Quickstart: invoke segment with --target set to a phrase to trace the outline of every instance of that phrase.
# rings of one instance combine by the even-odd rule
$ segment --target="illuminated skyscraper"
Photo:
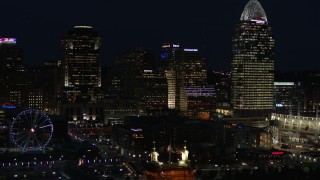
[[[273,88],[274,80],[274,46],[275,44],[272,32],[264,10],[258,0],[250,0],[245,7],[242,13],[240,21],[236,27],[233,39],[233,49],[232,70],[231,68],[232,95],[231,104],[232,102],[234,116],[239,117],[258,117],[266,115],[274,108]]]
[[[64,72],[64,86],[69,94],[72,92],[74,93],[73,97],[79,97],[91,101],[95,101],[96,97],[96,92],[101,86],[101,68],[100,51],[101,41],[99,36],[97,32],[93,30],[92,26],[75,26],[72,30],[68,32],[67,36],[61,41],[62,45],[63,60]],[[73,98],[69,98],[73,101],[76,100]]]
[[[191,48],[182,48],[179,44],[167,43],[162,44],[161,63],[164,67],[167,80],[168,88],[168,109],[174,109],[180,111],[182,115],[187,116],[194,118],[204,118],[209,119],[211,111],[213,109],[212,104],[214,104],[214,95],[213,88],[210,88],[207,83],[207,73],[204,60],[201,56],[199,49]]]
[[[168,88],[168,109],[174,109],[178,111],[182,111],[182,112],[187,110],[187,99],[186,94],[184,88],[184,82],[185,72],[184,67],[182,63],[183,59],[182,60],[183,50],[179,44],[169,43],[163,43],[161,53],[161,65],[164,67],[167,80]]]
[[[141,85],[139,91],[140,95],[139,108],[139,112],[144,112],[144,115],[154,115],[161,114],[161,111],[164,110],[168,109],[167,104],[168,97],[167,96],[168,94],[167,81],[165,77],[165,73],[163,71],[151,70],[144,70],[143,74],[142,75],[139,79]]]
[[[101,48],[101,40],[96,31],[90,26],[74,26],[61,41],[62,52],[63,90],[63,94],[60,102],[58,103],[57,110],[58,115],[63,115],[70,121],[84,122],[87,121],[94,123],[104,121],[104,115],[103,111],[104,107],[102,103],[101,78],[101,61],[100,57],[101,53],[100,46]]]
[[[188,49],[184,48],[183,51],[182,58],[183,60],[181,64],[183,65],[185,71],[184,76],[184,89],[186,93],[187,99],[187,111],[185,115],[193,118],[208,119],[211,117],[212,111],[214,108],[215,101],[214,98],[215,94],[214,93],[214,88],[209,86],[207,82],[207,70],[204,60],[201,56],[199,49]]]

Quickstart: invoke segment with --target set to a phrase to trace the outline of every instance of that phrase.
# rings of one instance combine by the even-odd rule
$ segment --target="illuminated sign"
[[[7,109],[13,109],[17,107],[8,102],[5,103],[2,105],[2,108]]]
[[[185,91],[188,96],[212,96],[216,93],[215,92],[214,88],[185,88]]]
[[[274,151],[270,153],[273,155],[284,155],[284,152],[280,151]]]
[[[16,38],[0,38],[0,43],[16,43]]]
[[[74,26],[74,28],[80,28],[87,29],[91,29],[93,27],[91,26]]]
[[[284,107],[284,105],[282,104],[276,104],[276,107]]]
[[[294,82],[274,82],[274,85],[277,86],[290,86],[294,85]]]
[[[154,71],[150,70],[144,70],[144,73],[152,73]]]
[[[184,49],[184,51],[193,52],[197,52],[199,50],[197,49]]]
[[[169,44],[164,44],[166,45],[162,45],[162,48],[170,48],[172,46]],[[178,44],[173,44],[172,47],[180,47],[180,45]]]
[[[262,18],[254,18],[256,19],[251,19],[252,22],[256,22],[258,24],[264,24],[267,22]]]
[[[142,129],[130,129],[135,132],[142,131]]]

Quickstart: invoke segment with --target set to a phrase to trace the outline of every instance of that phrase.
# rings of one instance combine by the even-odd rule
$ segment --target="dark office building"
[[[120,80],[119,89],[120,87],[120,97],[124,99],[128,99],[137,98],[136,88],[140,85],[139,82],[140,84],[138,77],[139,77],[143,74],[145,70],[150,70],[155,69],[155,67],[154,62],[155,64],[154,54],[149,50],[139,48],[137,49],[132,49],[128,50],[119,56],[116,60],[114,64],[115,70],[116,68],[115,74],[116,72],[115,76]]]
[[[267,116],[274,107],[273,87],[274,83],[274,46],[275,44],[270,24],[264,11],[260,3],[256,0],[250,0],[243,10],[240,21],[236,26],[236,27],[233,39],[233,54],[231,74],[232,90],[232,97],[231,101],[233,108],[233,115],[236,117],[256,117]]]
[[[22,48],[18,47],[16,38],[0,38],[0,80],[2,87],[0,91],[1,95],[0,100],[0,104],[9,102],[17,106],[22,106],[27,107],[27,96],[26,87],[31,84],[30,74],[26,70],[23,65],[23,52]]]
[[[305,97],[303,89],[300,82],[274,82],[275,94],[275,109],[277,113],[287,114],[292,115],[297,115],[301,113],[303,113],[304,101]]]
[[[230,116],[231,107],[230,106],[231,86],[231,74],[230,72],[220,71],[208,71],[208,83],[215,88],[216,98],[216,116],[221,117],[226,116]]]
[[[43,91],[44,95],[44,106],[48,114],[56,114],[57,110],[57,103],[61,98],[63,94],[63,80],[62,82],[63,76],[62,71],[61,60],[57,60],[55,61],[46,61],[43,68],[42,67],[42,72],[41,74],[44,80],[42,84],[45,90]]]
[[[123,119],[124,116],[131,115],[143,115],[162,109],[163,103],[167,103],[163,93],[163,86],[166,86],[164,76],[163,74],[159,73],[155,70],[155,58],[153,52],[147,49],[139,48],[134,49],[130,49],[121,54],[116,60],[112,68],[110,70],[110,76],[108,76],[106,96],[105,97],[107,119],[111,119],[118,118]]]
[[[0,74],[0,78],[2,86],[1,90],[0,90],[2,95],[1,99],[3,104],[5,101],[9,101],[9,93],[9,87],[10,85],[12,90],[13,89],[11,84],[9,83],[14,79],[12,79],[14,75],[16,76],[18,70],[22,70],[23,68],[22,63],[23,65],[23,53],[22,49],[17,47],[17,39],[15,38],[0,38],[0,67],[1,69]],[[21,99],[21,92],[19,91],[20,92],[20,96],[16,97]]]
[[[23,69],[23,50],[16,45],[16,38],[0,38],[0,57],[1,69],[4,73],[22,71]]]

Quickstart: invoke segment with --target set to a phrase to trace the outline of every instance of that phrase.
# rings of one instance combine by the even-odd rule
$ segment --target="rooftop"
[[[262,6],[258,0],[250,0],[245,7],[242,13],[240,20],[243,21],[250,21],[254,19],[262,19],[266,21],[267,23],[267,17],[265,12]]]

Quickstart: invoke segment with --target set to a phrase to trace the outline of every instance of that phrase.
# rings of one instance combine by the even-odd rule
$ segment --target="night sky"
[[[208,68],[218,70],[230,70],[231,56],[231,41],[234,29],[248,0],[178,0],[163,0],[159,1],[141,0],[51,0],[45,1],[33,0],[29,1],[7,0],[1,0],[1,24],[0,32],[2,37],[16,37],[18,45],[24,49],[24,60],[26,64],[33,64],[40,65],[43,61],[61,59],[60,48],[60,39],[75,25],[91,25],[98,31],[102,39],[103,50],[102,59],[104,65],[112,65],[115,57],[129,48],[142,47],[153,49],[157,56],[162,42],[178,42],[188,48],[200,48],[205,44],[207,48],[207,62]],[[312,0],[259,0],[263,7],[272,26],[276,42],[276,70],[307,70],[320,69],[320,1]]]

